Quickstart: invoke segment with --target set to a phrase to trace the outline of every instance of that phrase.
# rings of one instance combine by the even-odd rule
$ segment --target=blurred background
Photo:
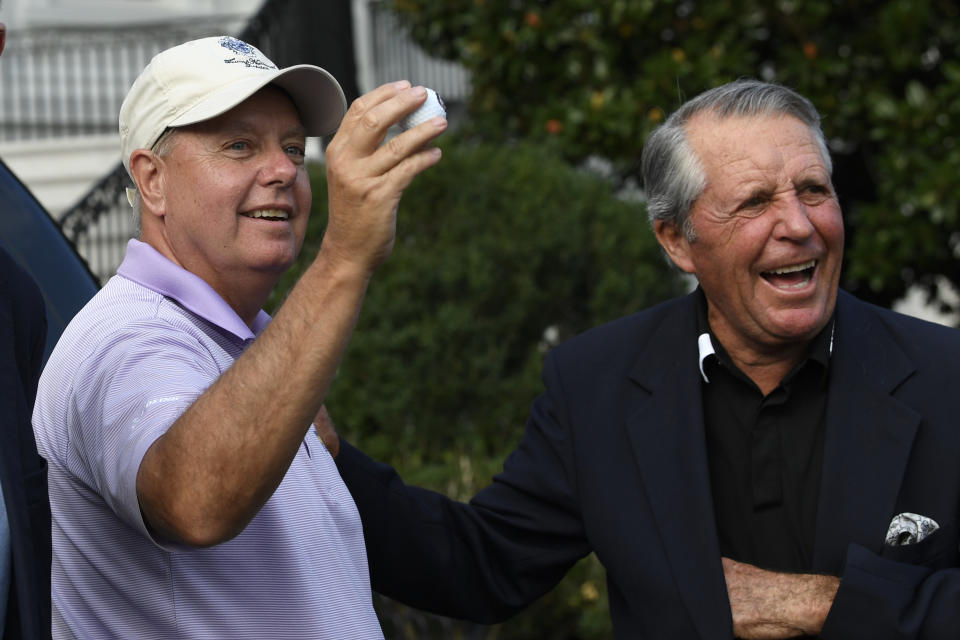
[[[325,67],[339,79],[350,99],[386,81],[403,78],[435,88],[447,103],[451,120],[441,164],[416,180],[403,197],[395,252],[373,280],[357,330],[327,403],[342,435],[401,471],[406,480],[464,499],[489,482],[519,438],[531,402],[540,389],[539,372],[545,350],[582,330],[689,290],[690,283],[665,265],[647,224],[638,161],[645,135],[684,100],[720,83],[746,76],[781,82],[808,96],[820,110],[835,166],[834,181],[844,210],[847,236],[842,286],[865,299],[954,326],[960,321],[960,186],[960,13],[954,0],[731,0],[725,3],[657,0],[126,0],[5,0],[0,17],[9,27],[7,50],[0,60],[0,155],[53,215],[102,283],[115,270],[133,226],[123,195],[126,177],[120,165],[115,116],[133,78],[155,52],[187,39],[222,33],[234,34],[258,46],[281,66],[307,61]],[[576,566],[559,587],[511,622],[488,627],[435,618],[378,598],[377,603],[387,638],[607,638],[610,634],[603,570],[590,556]],[[310,149],[315,208],[303,255],[270,302],[274,309],[318,250],[327,217],[322,140]]]

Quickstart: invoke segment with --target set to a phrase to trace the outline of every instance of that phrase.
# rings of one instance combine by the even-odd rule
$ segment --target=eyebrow
[[[255,133],[256,127],[254,123],[245,119],[233,120],[225,124],[219,131],[222,134],[229,135]],[[302,124],[298,123],[282,133],[281,138],[289,138],[293,137],[300,138],[307,138],[306,129]]]
[[[817,176],[805,176],[795,181],[794,182],[794,187],[803,187],[813,185],[829,186],[832,181],[828,178]]]
[[[771,189],[763,187],[756,187],[745,193],[734,195],[733,204],[736,208],[740,208],[746,203],[757,198],[762,199],[770,199],[775,191]]]
[[[765,184],[756,184],[759,181],[753,181],[755,184],[749,185],[739,185],[731,190],[731,197],[739,201],[747,200],[756,197],[768,196],[777,190]]]

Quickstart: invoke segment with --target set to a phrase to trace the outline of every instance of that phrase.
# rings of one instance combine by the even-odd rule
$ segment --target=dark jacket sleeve
[[[838,593],[820,637],[826,640],[844,640],[852,638],[938,640],[952,640],[960,636],[960,568],[939,569],[886,559],[859,545],[853,544],[849,550]]]
[[[549,392],[536,401],[523,439],[505,463],[504,470],[468,504],[454,501],[436,492],[406,486],[392,468],[374,462],[345,442],[336,461],[361,514],[374,590],[406,604],[440,614],[485,623],[498,622],[514,614],[554,586],[577,560],[589,552],[578,511],[570,469],[570,442],[557,417]]]
[[[7,637],[50,638],[50,615],[51,521],[47,487],[47,469],[45,461],[37,453],[31,422],[32,413],[45,347],[47,324],[42,295],[30,276],[5,253],[0,252],[0,368],[2,372],[0,409],[3,413],[2,455],[0,459],[5,503],[10,528],[13,559],[13,579],[7,617]]]

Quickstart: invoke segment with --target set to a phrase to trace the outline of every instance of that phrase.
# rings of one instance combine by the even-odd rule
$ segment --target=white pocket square
[[[906,512],[895,516],[890,523],[885,540],[886,544],[890,546],[904,546],[918,543],[940,528],[938,523],[931,518],[913,513]]]

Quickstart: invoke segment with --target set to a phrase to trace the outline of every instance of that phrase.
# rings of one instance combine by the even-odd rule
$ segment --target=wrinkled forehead
[[[703,167],[709,173],[713,170],[722,169],[737,170],[751,167],[773,169],[789,168],[794,171],[809,167],[820,169],[829,174],[829,164],[813,130],[805,123],[793,116],[779,113],[723,117],[710,113],[702,113],[691,119],[685,126],[685,133],[688,143]]]
[[[793,114],[779,111],[768,111],[745,115],[741,114],[722,115],[708,110],[696,114],[684,123],[684,134],[688,143],[702,162],[709,162],[708,154],[745,154],[762,149],[767,144],[779,145],[795,154],[813,152],[817,157],[811,161],[823,166],[829,176],[832,172],[832,161],[822,134],[808,123]]]

